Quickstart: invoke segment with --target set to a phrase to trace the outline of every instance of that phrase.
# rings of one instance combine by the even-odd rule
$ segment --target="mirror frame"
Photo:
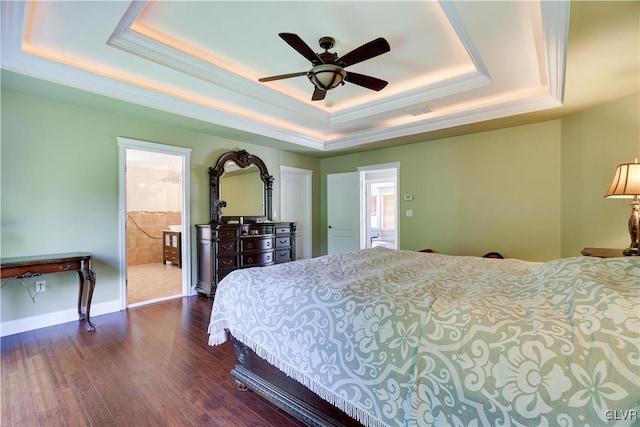
[[[249,221],[264,220],[272,221],[272,198],[273,176],[269,174],[268,170],[264,162],[259,157],[250,154],[245,150],[231,151],[225,153],[220,156],[215,166],[209,168],[210,182],[210,222],[214,224],[221,224],[229,220],[239,220],[240,216],[224,217],[222,209],[226,206],[226,203],[220,199],[220,180],[224,174],[224,167],[227,162],[231,161],[235,162],[237,166],[244,169],[254,165],[259,169],[260,177],[263,182],[264,190],[264,210],[263,215],[257,216],[244,216],[243,218]]]

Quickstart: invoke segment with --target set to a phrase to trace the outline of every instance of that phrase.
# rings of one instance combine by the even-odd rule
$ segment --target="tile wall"
[[[168,230],[168,225],[177,225],[181,223],[181,212],[166,212],[160,211],[156,212],[146,211],[132,211],[128,212],[127,223],[127,261],[128,265],[135,265],[157,263],[163,263],[163,251],[162,230]]]
[[[127,265],[157,264],[163,262],[163,230],[168,230],[168,225],[177,225],[181,223],[180,205],[181,201],[181,190],[179,170],[163,164],[147,167],[127,165],[127,207],[128,211],[127,224]]]

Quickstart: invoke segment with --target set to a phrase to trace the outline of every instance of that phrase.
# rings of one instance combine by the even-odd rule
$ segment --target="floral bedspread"
[[[590,257],[565,258],[545,263],[441,255],[376,248],[271,266],[234,271],[219,284],[212,309],[209,344],[216,345],[226,341],[226,329],[262,357],[362,423],[371,426],[463,426],[490,425],[517,426],[548,425],[570,426],[631,425],[640,421],[640,257],[602,259]]]

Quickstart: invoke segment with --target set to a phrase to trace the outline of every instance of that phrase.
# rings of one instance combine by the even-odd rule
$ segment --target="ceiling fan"
[[[312,63],[312,68],[308,71],[259,78],[260,83],[306,75],[315,87],[311,100],[316,101],[324,99],[327,91],[347,82],[355,84],[378,92],[386,86],[388,82],[371,76],[345,71],[344,68],[390,51],[390,46],[384,38],[378,38],[363,45],[340,57],[335,53],[327,52],[335,45],[335,39],[327,36],[320,38],[319,43],[324,52],[316,53],[297,35],[292,33],[279,33],[280,37],[298,52]]]

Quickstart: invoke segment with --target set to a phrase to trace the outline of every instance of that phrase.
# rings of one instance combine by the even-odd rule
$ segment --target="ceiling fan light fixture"
[[[344,84],[344,80],[346,76],[346,71],[341,67],[335,64],[321,64],[313,67],[307,74],[307,76],[314,86],[318,88],[326,91],[334,88],[341,84]]]

